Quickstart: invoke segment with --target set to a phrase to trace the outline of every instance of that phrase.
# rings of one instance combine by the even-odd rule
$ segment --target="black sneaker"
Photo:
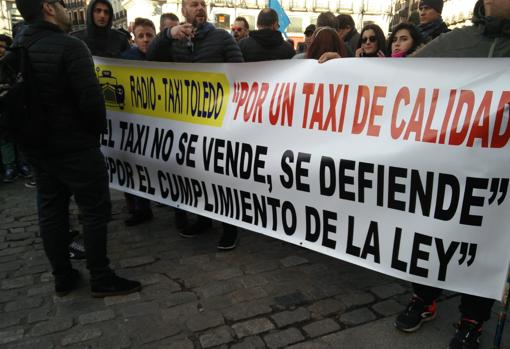
[[[69,258],[72,259],[77,260],[81,260],[86,258],[85,248],[84,247],[80,242],[76,241],[72,241],[70,245],[69,246]]]
[[[79,285],[81,278],[80,274],[76,269],[71,269],[70,273],[63,275],[55,275],[55,292],[58,297],[62,297],[68,294],[72,291],[76,289]]]
[[[15,169],[11,167],[7,167],[4,172],[3,177],[3,182],[6,183],[11,183],[15,181],[17,177],[17,173]]]
[[[225,251],[234,249],[237,245],[238,239],[238,233],[236,228],[232,228],[234,229],[224,229],[223,233],[217,245],[217,249],[220,250]]]
[[[431,305],[426,305],[422,299],[415,295],[411,300],[405,311],[398,315],[393,325],[398,329],[405,332],[413,332],[419,329],[423,322],[431,321],[435,318],[436,314],[437,306],[435,300]]]
[[[31,189],[37,188],[36,187],[36,183],[33,177],[29,177],[25,180],[24,185],[25,187]]]
[[[130,294],[141,290],[141,283],[137,281],[134,281],[122,278],[112,272],[100,277],[95,279],[91,279],[91,296],[98,298]]]
[[[132,214],[130,218],[126,219],[124,222],[126,226],[135,226],[145,222],[151,221],[153,219],[153,215],[152,210],[144,210],[142,211],[136,211]]]
[[[30,178],[32,175],[32,173],[28,165],[24,164],[20,166],[19,167],[19,173],[22,177],[26,178]]]
[[[477,322],[477,321],[465,318],[462,318],[456,326],[457,330],[455,335],[452,339],[449,344],[448,349],[479,349],[479,338],[482,333],[482,324]]]
[[[208,218],[203,217],[199,217],[197,221],[190,226],[187,226],[186,228],[179,232],[179,236],[186,238],[194,238],[199,235],[205,232],[212,227],[212,220]]]

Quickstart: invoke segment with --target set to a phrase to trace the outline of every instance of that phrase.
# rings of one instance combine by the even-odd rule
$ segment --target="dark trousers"
[[[476,296],[463,294],[461,296],[461,302],[459,306],[459,310],[462,316],[476,321],[482,323],[490,319],[492,305],[494,304],[494,300]],[[414,283],[413,284],[413,289],[415,294],[422,299],[423,299],[426,304],[430,304],[439,297],[441,293],[441,289]]]
[[[28,162],[32,165],[37,185],[37,197],[40,231],[45,251],[55,276],[67,274],[71,268],[68,251],[69,237],[69,206],[70,198],[73,194],[82,217],[84,242],[87,258],[87,267],[93,277],[109,272],[109,261],[107,257],[107,225],[111,216],[111,205],[109,191],[109,181],[103,155],[98,148],[93,148],[75,153],[59,155],[47,154],[27,155]]]
[[[127,193],[124,193],[125,198],[127,207],[128,207],[128,211],[132,214],[139,212],[139,213],[149,211],[151,211],[151,201],[142,197]]]
[[[187,211],[181,209],[175,208],[175,215],[177,226],[183,228],[187,223]],[[207,217],[199,215],[197,218],[197,224],[204,226],[212,225],[213,220]],[[223,233],[230,233],[232,234],[237,233],[237,227],[233,225],[227,223],[223,223]]]

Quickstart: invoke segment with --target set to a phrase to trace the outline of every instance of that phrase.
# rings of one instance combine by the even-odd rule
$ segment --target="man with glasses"
[[[87,9],[87,29],[74,32],[71,35],[75,36],[84,41],[87,45],[94,56],[117,58],[121,56],[119,55],[130,47],[128,37],[120,31],[112,29],[112,25],[114,14],[112,4],[107,0],[92,0]]]
[[[257,30],[249,32],[249,37],[239,43],[245,61],[250,62],[287,59],[291,59],[295,55],[295,51],[291,44],[283,39],[282,34],[279,30],[278,16],[275,10],[267,8],[261,10],[257,18]]]
[[[243,62],[243,58],[239,47],[232,36],[224,30],[215,28],[213,24],[207,22],[207,7],[204,0],[182,0],[182,12],[185,22],[171,28],[167,28],[156,36],[150,45],[147,54],[147,60],[164,62],[215,63]],[[211,228],[212,220],[200,215],[194,225],[189,225],[186,212],[176,208],[176,226],[181,230],[180,235],[186,238],[193,238],[205,232]],[[236,226],[223,223],[223,234],[217,245],[218,250],[230,250],[236,247],[238,235]]]
[[[73,195],[83,217],[82,221],[88,269],[90,273],[91,294],[96,298],[130,293],[140,290],[141,283],[120,278],[110,269],[107,254],[107,227],[111,214],[108,176],[103,155],[100,150],[100,134],[106,130],[106,113],[104,101],[95,72],[93,62],[89,51],[83,42],[68,35],[70,21],[63,0],[16,0],[16,6],[28,25],[16,38],[13,47],[26,47],[31,65],[31,74],[27,76],[30,95],[36,97],[41,108],[31,113],[25,127],[40,136],[39,144],[23,145],[23,151],[33,168],[37,185],[37,197],[40,231],[45,252],[51,265],[57,296],[64,296],[79,286],[80,275],[71,265],[68,252],[69,234],[69,200]]]
[[[237,17],[234,22],[234,23],[231,28],[231,31],[237,43],[238,43],[243,39],[248,37],[249,33],[249,24],[245,17]]]

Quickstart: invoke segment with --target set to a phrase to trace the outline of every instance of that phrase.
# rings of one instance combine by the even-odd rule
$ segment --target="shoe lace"
[[[405,312],[406,314],[410,314],[421,313],[425,307],[424,302],[422,299],[416,296],[413,296],[410,301],[407,307]]]

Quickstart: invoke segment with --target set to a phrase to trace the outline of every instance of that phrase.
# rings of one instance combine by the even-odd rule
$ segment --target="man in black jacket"
[[[204,0],[183,0],[182,13],[186,21],[182,24],[164,30],[153,40],[147,53],[147,59],[152,61],[173,62],[200,62],[204,63],[243,62],[243,58],[240,49],[232,36],[224,30],[216,29],[212,24],[207,22],[206,4]],[[187,216],[185,211],[176,209],[176,223],[182,237],[193,238],[211,228],[212,220],[200,215],[194,225],[189,226],[187,222]],[[223,223],[223,234],[218,243],[217,248],[221,250],[230,250],[236,247],[238,234],[235,226]]]
[[[270,8],[266,8],[261,10],[257,18],[257,26],[258,30],[249,32],[249,37],[239,42],[239,45],[243,54],[245,61],[250,62],[287,59],[291,59],[295,55],[295,51],[291,45],[283,39],[282,34],[278,29],[279,28],[278,17],[276,11]]]
[[[419,3],[419,19],[420,21],[419,28],[426,43],[430,42],[441,34],[445,33],[450,31],[447,26],[444,22],[441,15],[443,8],[443,0],[421,0]]]
[[[139,282],[127,280],[116,276],[110,268],[107,256],[107,226],[111,213],[108,176],[103,155],[100,151],[99,137],[106,127],[106,112],[103,97],[95,74],[93,62],[88,49],[83,42],[65,33],[71,28],[64,0],[16,0],[16,6],[29,26],[15,39],[14,47],[27,47],[33,73],[26,77],[38,88],[30,89],[39,97],[37,102],[41,104],[41,111],[31,114],[26,129],[36,128],[40,135],[40,144],[25,145],[22,149],[33,168],[37,184],[37,198],[40,232],[46,254],[50,262],[55,280],[55,290],[58,296],[62,296],[77,288],[80,277],[78,271],[72,268],[68,255],[69,232],[69,201],[72,194],[83,216],[83,228],[88,268],[91,275],[91,292],[93,296],[100,297],[131,293],[139,290],[141,286]],[[42,129],[37,120],[44,120]]]
[[[130,48],[128,38],[125,34],[112,28],[112,23],[114,15],[113,9],[111,3],[107,0],[92,0],[87,9],[87,29],[74,32],[71,35],[75,36],[84,41],[91,51],[92,55],[104,57],[118,58],[122,52]]]

